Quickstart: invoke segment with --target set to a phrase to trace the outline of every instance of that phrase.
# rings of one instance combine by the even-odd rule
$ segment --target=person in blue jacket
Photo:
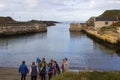
[[[41,62],[40,58],[37,58],[36,60],[38,71],[40,68],[40,62]]]
[[[29,73],[28,69],[25,63],[25,61],[22,61],[22,63],[19,68],[19,73],[21,73],[21,80],[26,80],[26,76],[28,72]]]

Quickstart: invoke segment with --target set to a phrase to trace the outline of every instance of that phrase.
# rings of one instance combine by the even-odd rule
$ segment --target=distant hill
[[[98,17],[120,17],[120,10],[106,10],[103,14]]]
[[[8,25],[23,25],[27,24],[40,23],[42,24],[43,23],[47,25],[48,26],[53,26],[57,23],[58,23],[60,22],[52,21],[44,21],[34,20],[22,22],[23,21],[16,21],[11,17],[10,16],[6,17],[0,16],[0,25],[8,24],[6,25],[10,24]]]

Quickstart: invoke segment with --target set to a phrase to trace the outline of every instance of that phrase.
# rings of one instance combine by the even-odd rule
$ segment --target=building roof
[[[115,17],[95,17],[95,20],[98,21],[117,21],[117,18]]]

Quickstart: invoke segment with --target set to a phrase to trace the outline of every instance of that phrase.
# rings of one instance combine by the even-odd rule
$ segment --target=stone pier
[[[79,23],[71,23],[70,25],[70,29],[68,30],[73,31],[81,31],[83,29],[81,24]]]
[[[47,31],[47,24],[41,23],[8,23],[10,24],[6,23],[8,24],[0,25],[0,33],[1,37],[3,35],[8,35],[21,34],[26,33],[39,32]]]

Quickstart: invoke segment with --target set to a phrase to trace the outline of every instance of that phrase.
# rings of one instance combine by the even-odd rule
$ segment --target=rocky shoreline
[[[95,33],[91,31],[85,30],[81,31],[84,32],[86,34],[88,34],[86,35],[95,41],[101,44],[102,44],[107,47],[114,49],[116,49],[117,53],[118,52],[120,51],[119,43],[120,44],[119,40],[118,40],[116,35],[116,38],[108,37],[102,36],[99,34]]]
[[[100,29],[96,30],[94,28],[90,27],[86,26],[88,27],[84,27],[83,25],[80,25],[80,23],[74,23],[74,26],[73,24],[71,25],[70,26],[70,31],[73,31],[71,32],[76,31],[74,32],[80,31],[86,34],[87,34],[87,36],[99,43],[104,45],[105,46],[116,50],[117,54],[118,53],[120,52],[120,38],[119,34],[120,34],[119,31],[120,33],[120,30],[116,29],[113,31],[113,29],[111,30],[104,30],[104,33],[102,29],[102,32]]]
[[[86,35],[87,33],[87,36],[91,38],[97,42],[98,42],[110,48],[114,48],[117,52],[118,53],[120,53],[120,10],[107,10],[99,16],[95,17],[94,16],[89,18],[85,23],[71,23],[70,26],[70,31],[81,31],[85,33]]]
[[[51,21],[43,21],[33,20],[25,22],[21,22],[13,20],[11,17],[0,17],[0,36],[6,36],[13,35],[24,34],[31,33],[46,32],[47,31],[47,27],[49,26],[53,26],[57,23],[59,22]]]

